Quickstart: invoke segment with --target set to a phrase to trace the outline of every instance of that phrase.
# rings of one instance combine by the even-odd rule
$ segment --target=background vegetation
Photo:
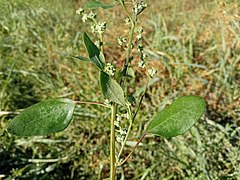
[[[124,171],[117,172],[119,178],[136,179],[240,179],[240,75],[240,2],[236,0],[181,0],[162,0],[156,1],[148,0],[149,8],[139,20],[145,30],[145,50],[150,58],[150,63],[158,69],[158,76],[150,87],[142,107],[145,111],[139,114],[130,141],[136,141],[139,137],[146,124],[155,111],[163,108],[179,96],[192,94],[204,97],[208,105],[208,110],[205,115],[191,131],[182,136],[170,139],[154,138],[154,140],[145,138],[141,146],[127,163],[123,167]],[[0,129],[4,128],[14,115],[22,109],[42,100],[55,97],[67,97],[77,100],[103,101],[98,84],[96,80],[97,70],[90,64],[81,62],[74,59],[69,56],[85,55],[80,33],[84,31],[91,33],[89,26],[81,22],[75,11],[79,6],[83,6],[86,1],[68,0],[32,0],[0,0]],[[109,169],[108,151],[109,135],[109,112],[102,108],[95,106],[78,106],[74,120],[68,129],[63,132],[44,137],[24,138],[15,137],[1,130],[0,139],[0,179],[62,179],[102,179],[108,177]],[[113,62],[116,66],[120,66],[124,60],[124,53],[117,47],[117,35],[127,34],[127,28],[124,24],[125,13],[118,7],[108,10],[99,10],[98,15],[108,21],[108,29],[105,38],[108,43],[105,49],[107,60]],[[146,80],[144,73],[136,67],[137,72],[135,80],[131,82],[130,91],[138,95]]]

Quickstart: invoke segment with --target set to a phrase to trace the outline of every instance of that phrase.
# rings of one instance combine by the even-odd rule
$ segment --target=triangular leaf
[[[83,41],[89,56],[89,57],[93,64],[94,64],[101,70],[103,70],[105,65],[105,61],[104,56],[94,43],[92,41],[86,33],[84,31],[83,36]]]
[[[7,128],[10,133],[19,136],[34,136],[47,135],[51,133],[62,131],[67,128],[72,119],[75,105],[75,102],[71,100],[65,98],[61,98],[59,99],[54,99],[41,102],[27,108],[14,118],[10,123]]]
[[[206,106],[204,99],[201,98],[197,96],[183,96],[175,101],[168,107],[162,111],[157,113],[153,119],[150,123],[147,128],[147,132],[150,133],[164,137],[173,137],[184,133],[192,127],[202,115],[204,113]]]
[[[101,71],[100,74],[100,83],[102,92],[105,98],[124,106],[125,104],[125,102],[124,93],[120,85],[112,78],[107,74],[105,72]]]
[[[85,5],[85,8],[90,9],[102,8],[106,9],[111,8],[115,6],[115,4],[105,4],[101,2],[94,0],[93,0],[89,2]]]

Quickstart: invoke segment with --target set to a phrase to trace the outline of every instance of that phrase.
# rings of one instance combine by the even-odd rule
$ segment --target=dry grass
[[[239,13],[239,1],[196,0],[173,1],[163,0],[148,0],[149,7],[138,22],[145,28],[145,49],[149,56],[149,66],[158,67],[158,80],[151,86],[143,103],[142,111],[137,118],[130,140],[136,141],[147,123],[155,111],[161,109],[181,95],[193,94],[200,95],[206,99],[208,104],[208,111],[203,119],[188,133],[183,136],[167,140],[161,138],[145,139],[143,144],[124,166],[125,179],[153,179],[157,177],[171,179],[239,179],[239,124],[240,88]],[[1,2],[0,17],[0,79],[0,111],[14,111],[28,106],[38,101],[51,97],[68,97],[74,99],[98,101],[103,100],[96,80],[97,70],[90,64],[84,63],[67,58],[64,54],[77,55],[85,55],[84,49],[81,39],[81,31],[91,32],[89,24],[82,24],[80,18],[74,14],[75,10],[87,1],[67,0],[60,4],[58,0],[46,1],[36,1],[10,0]],[[0,155],[0,174],[5,174],[9,179],[18,178],[51,178],[56,179],[60,177],[64,179],[94,179],[108,177],[109,169],[108,151],[109,131],[109,112],[97,107],[87,106],[79,106],[76,110],[76,117],[70,127],[64,132],[46,137],[27,139],[14,137],[5,132],[1,132]],[[127,36],[127,28],[124,24],[125,13],[118,7],[108,10],[100,9],[98,13],[99,17],[109,22],[105,38],[106,42],[105,53],[107,60],[115,63],[118,68],[123,64],[125,53],[117,47],[117,37],[121,35]],[[139,91],[145,81],[145,72],[134,66],[137,79],[130,80],[130,92]],[[0,128],[5,127],[7,123],[14,115],[3,115],[1,119]],[[56,162],[44,162],[32,163],[28,159],[54,159]],[[133,64],[137,63],[139,57],[135,57]],[[119,169],[118,175],[119,179],[122,173]]]

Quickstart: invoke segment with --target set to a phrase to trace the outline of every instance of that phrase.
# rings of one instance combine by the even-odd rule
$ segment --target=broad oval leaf
[[[94,43],[92,41],[86,33],[84,31],[83,36],[83,41],[87,51],[90,59],[92,63],[96,65],[100,70],[103,70],[105,65],[105,61],[104,56]]]
[[[61,131],[67,128],[72,119],[75,105],[75,102],[69,99],[63,98],[59,98],[61,99],[55,99],[43,101],[27,108],[14,118],[10,123],[7,128],[10,133],[19,136],[33,136],[48,135],[48,134]]]
[[[101,2],[94,0],[91,1],[87,3],[86,2],[85,8],[90,9],[102,8],[106,9],[114,7],[115,4],[105,4]]]
[[[105,98],[124,106],[125,106],[125,102],[124,93],[120,85],[112,78],[107,74],[105,72],[101,71],[100,74],[100,83],[102,92]]]
[[[206,106],[204,99],[201,98],[197,96],[185,96],[181,97],[175,101],[168,107],[162,111],[158,112],[154,117],[152,121],[149,124],[147,128],[147,132],[150,133],[164,137],[168,138],[183,134],[184,133],[190,129],[197,121],[202,115],[204,113]]]

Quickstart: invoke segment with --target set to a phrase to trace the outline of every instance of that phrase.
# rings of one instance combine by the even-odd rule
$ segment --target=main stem
[[[112,107],[111,120],[111,124],[110,141],[110,180],[114,180],[115,178],[115,127],[114,122],[116,119],[116,110],[117,108],[115,104]]]

